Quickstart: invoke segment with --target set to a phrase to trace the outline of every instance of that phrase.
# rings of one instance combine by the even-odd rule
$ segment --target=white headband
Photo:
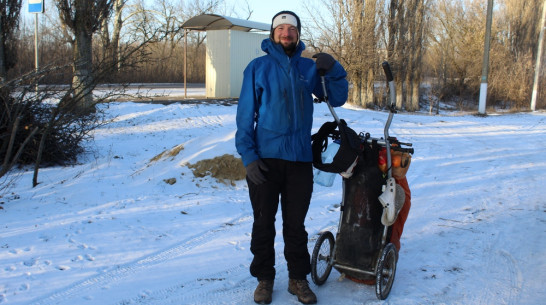
[[[289,24],[297,28],[298,26],[297,20],[296,17],[290,14],[281,14],[276,17],[275,17],[273,21],[272,28],[274,29],[278,26],[282,24]]]

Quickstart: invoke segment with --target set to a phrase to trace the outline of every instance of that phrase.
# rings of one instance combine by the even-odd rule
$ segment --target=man
[[[246,67],[237,112],[236,147],[247,170],[247,180],[254,217],[252,232],[251,251],[254,256],[249,271],[259,282],[254,294],[255,303],[271,303],[275,271],[275,220],[280,196],[283,224],[284,252],[289,274],[289,293],[297,295],[299,301],[305,304],[316,304],[316,296],[310,289],[306,278],[310,271],[310,258],[307,246],[308,237],[304,222],[309,207],[313,186],[311,132],[313,116],[313,94],[320,98],[324,96],[319,73],[325,76],[329,99],[332,106],[341,106],[347,100],[348,88],[345,69],[331,56],[322,52],[313,56],[316,60],[300,57],[306,45],[300,41],[301,25],[299,17],[291,11],[283,11],[273,16],[270,37],[262,41],[262,49],[267,55],[255,59]]]

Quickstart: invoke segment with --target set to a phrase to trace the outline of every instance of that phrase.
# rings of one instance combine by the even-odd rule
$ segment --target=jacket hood
[[[269,38],[267,38],[262,41],[261,47],[264,52],[274,57],[281,62],[286,60],[287,55],[281,45],[276,43]],[[305,44],[300,40],[293,55],[291,56],[292,58],[297,57],[301,57],[302,52],[305,48]]]

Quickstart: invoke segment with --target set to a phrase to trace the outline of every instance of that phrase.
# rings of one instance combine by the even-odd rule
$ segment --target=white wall
[[[268,35],[230,30],[215,30],[213,31],[207,31],[206,73],[206,94],[207,98],[238,98],[240,93],[244,69],[251,60],[257,57],[265,54],[261,49],[261,42]]]

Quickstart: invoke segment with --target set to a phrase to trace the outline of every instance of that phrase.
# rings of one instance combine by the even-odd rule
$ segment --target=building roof
[[[266,31],[270,31],[270,24],[235,18],[213,14],[204,14],[188,19],[182,26],[182,28],[192,30],[202,31],[213,30],[219,30],[228,29],[248,32],[253,30]]]

